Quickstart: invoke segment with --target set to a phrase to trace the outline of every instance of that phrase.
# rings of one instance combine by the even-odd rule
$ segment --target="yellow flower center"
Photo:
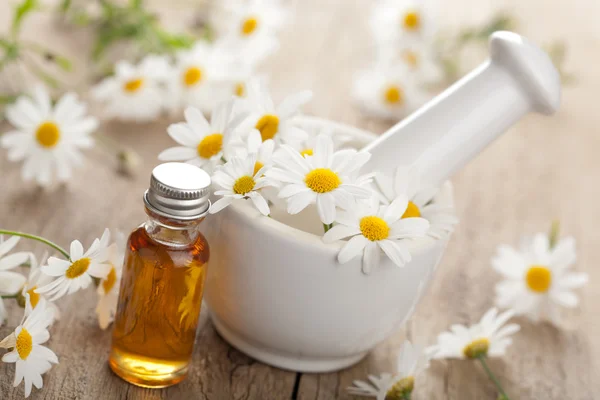
[[[237,83],[235,86],[235,95],[239,97],[243,97],[245,94],[245,85],[242,83]]]
[[[263,168],[264,164],[259,161],[256,161],[254,166],[254,170],[253,174],[256,175],[261,168]]]
[[[399,86],[395,85],[390,85],[386,90],[384,94],[384,98],[385,102],[391,105],[399,105],[403,103],[404,99],[404,94],[402,90]]]
[[[486,338],[480,338],[473,341],[466,346],[463,350],[465,356],[470,359],[474,359],[483,356],[487,355],[489,347],[489,340]]]
[[[203,75],[201,70],[197,67],[190,67],[184,72],[183,77],[183,81],[186,86],[190,87],[195,85],[202,80]]]
[[[401,218],[409,218],[420,217],[421,215],[420,210],[416,204],[409,200],[407,208]]]
[[[414,11],[410,11],[405,14],[403,20],[403,24],[405,29],[407,30],[414,31],[419,29],[420,27],[421,22],[421,18],[418,12]]]
[[[527,272],[526,277],[527,286],[533,291],[539,293],[544,293],[548,291],[551,285],[552,281],[552,273],[547,267],[539,265],[532,265]]]
[[[330,169],[326,168],[316,168],[308,173],[305,177],[305,182],[308,188],[318,193],[325,193],[330,192],[334,190],[340,186],[342,182],[338,175]]]
[[[70,267],[66,270],[65,276],[70,279],[74,279],[84,274],[88,270],[91,260],[88,258],[82,258],[72,263]]]
[[[300,153],[303,157],[310,156],[314,155],[313,154],[313,149],[305,149],[300,152]]]
[[[389,236],[390,227],[383,219],[377,216],[366,216],[361,219],[359,226],[363,236],[372,241],[377,241],[385,239]]]
[[[258,22],[257,18],[253,17],[249,17],[244,20],[241,27],[241,31],[242,35],[247,36],[251,35],[254,32],[258,26]]]
[[[255,185],[255,182],[253,178],[249,176],[243,176],[239,178],[238,178],[234,184],[233,187],[233,192],[236,194],[246,195],[248,192],[252,191]]]
[[[412,392],[414,388],[414,382],[415,380],[413,376],[408,376],[397,381],[386,393],[385,400],[403,400],[407,398]]]
[[[137,92],[143,86],[144,82],[144,80],[140,78],[136,79],[133,79],[126,82],[123,86],[123,88],[126,92],[133,93]]]
[[[117,280],[117,276],[115,267],[113,266],[110,271],[106,278],[102,283],[105,295],[106,294],[108,294],[112,289],[114,287]]]
[[[276,115],[269,114],[262,116],[256,124],[255,128],[260,131],[261,137],[263,142],[269,139],[273,139],[273,137],[277,134],[279,125],[279,119]]]
[[[23,360],[27,359],[32,350],[32,344],[33,346],[32,338],[31,334],[23,327],[16,339],[16,343],[15,347],[20,358]]]
[[[405,50],[402,54],[402,59],[410,66],[414,68],[418,67],[419,59],[418,55],[416,52],[409,50]]]
[[[218,154],[222,149],[223,139],[223,135],[219,133],[214,133],[203,138],[201,142],[197,145],[197,152],[200,157],[208,159]]]
[[[60,131],[58,127],[54,122],[46,121],[39,125],[36,131],[36,140],[42,147],[49,148],[56,146],[60,139]]]
[[[34,292],[37,288],[37,286],[35,286],[33,287],[27,291],[27,294],[29,294],[30,301],[32,308],[32,309],[36,307],[40,299],[40,294]]]

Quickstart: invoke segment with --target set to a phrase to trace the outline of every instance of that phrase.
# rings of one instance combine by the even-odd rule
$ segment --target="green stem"
[[[554,220],[552,223],[549,234],[549,245],[550,249],[554,248],[556,245],[558,241],[560,232],[560,223],[558,220]]]
[[[493,381],[496,386],[498,390],[505,400],[510,400],[499,381],[493,373],[489,368],[485,360],[485,356],[481,356],[477,358],[481,363],[489,378]]]
[[[4,295],[0,296],[0,298],[5,299],[16,299],[18,296],[18,294],[14,294],[16,295]]]
[[[39,236],[34,235],[21,232],[0,229],[0,234],[5,234],[15,236],[23,237],[29,239],[35,240],[45,244],[53,248],[58,251],[68,260],[70,260],[70,256],[68,252],[58,245],[46,239]]]
[[[323,223],[324,232],[326,233],[326,232],[332,228],[333,224],[327,224]]]

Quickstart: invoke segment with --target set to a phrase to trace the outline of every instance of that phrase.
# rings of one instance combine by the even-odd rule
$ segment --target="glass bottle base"
[[[176,362],[161,360],[139,356],[138,355],[120,354],[112,350],[109,360],[109,365],[112,371],[118,376],[129,383],[138,386],[148,388],[162,388],[174,385],[181,382],[186,378],[188,371],[188,363]]]

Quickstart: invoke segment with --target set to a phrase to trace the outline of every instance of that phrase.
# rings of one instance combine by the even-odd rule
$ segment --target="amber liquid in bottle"
[[[123,379],[138,386],[158,388],[176,384],[186,377],[194,345],[209,255],[209,249],[206,239],[198,230],[198,222],[187,229],[171,229],[167,226],[150,221],[133,232],[129,237],[114,328],[109,364],[112,370]]]

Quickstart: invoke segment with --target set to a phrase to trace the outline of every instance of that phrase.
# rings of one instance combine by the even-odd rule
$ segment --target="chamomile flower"
[[[423,217],[430,222],[430,228],[427,234],[435,238],[441,238],[446,236],[454,230],[454,226],[458,223],[458,218],[455,216],[453,207],[445,205],[436,204],[435,199],[439,191],[438,188],[426,185],[422,182],[420,173],[417,168],[401,166],[397,168],[393,177],[381,172],[375,173],[375,188],[380,197],[380,199],[384,204],[388,204],[401,195],[406,195],[409,200],[408,206],[401,218]]]
[[[300,112],[300,107],[305,104],[311,99],[312,95],[311,91],[304,91],[287,97],[277,106],[275,106],[269,94],[259,80],[254,80],[247,85],[247,95],[243,102],[250,115],[243,125],[246,128],[256,128],[260,133],[263,141],[272,139],[278,144],[284,143],[287,144],[300,142],[308,136],[306,132],[299,127],[293,120]]]
[[[416,0],[383,0],[376,5],[370,18],[370,26],[375,38],[380,46],[396,46],[400,43],[405,42],[417,42],[430,39],[435,33],[434,19],[432,10],[427,2]]]
[[[174,67],[171,71],[168,82],[169,98],[171,102],[168,108],[175,110],[187,106],[192,106],[198,108],[205,113],[209,113],[215,103],[229,98],[231,94],[225,93],[231,79],[230,66],[233,62],[233,52],[229,51],[219,44],[213,44],[203,41],[198,41],[191,50],[179,52],[176,56],[177,60]]]
[[[519,249],[504,245],[499,246],[496,254],[492,260],[492,267],[505,278],[496,285],[496,306],[513,309],[517,315],[524,315],[535,321],[542,319],[547,319],[559,323],[559,307],[575,308],[579,301],[573,290],[586,284],[588,280],[588,274],[570,271],[571,267],[576,260],[575,240],[571,237],[560,240],[554,247],[550,248],[548,236],[541,233],[531,237],[524,238]]]
[[[403,400],[409,398],[414,388],[416,377],[424,370],[428,368],[429,362],[421,346],[414,346],[407,340],[401,348],[396,361],[396,370],[393,374],[385,373],[378,377],[371,375],[368,376],[370,383],[358,380],[353,381],[353,386],[347,388],[348,394],[358,396],[373,397],[379,400]]]
[[[386,47],[380,50],[381,54],[381,59],[393,64],[400,63],[409,71],[411,75],[419,84],[426,85],[432,85],[440,82],[443,78],[443,72],[440,64],[436,61],[433,49],[433,44],[425,42],[420,43],[404,43],[400,46]]]
[[[246,116],[246,114],[234,114],[234,100],[232,99],[217,106],[212,115],[210,124],[201,112],[193,107],[186,108],[185,113],[186,122],[169,125],[168,133],[171,138],[182,146],[170,148],[160,153],[158,158],[163,161],[184,161],[202,168],[211,172],[217,164],[221,163],[232,137],[233,133]]]
[[[8,348],[12,348],[13,350],[3,355],[2,361],[8,363],[15,363],[15,372],[14,387],[18,386],[24,379],[24,387],[25,397],[29,397],[33,385],[40,390],[43,386],[42,375],[50,369],[53,364],[58,364],[58,359],[55,353],[46,347],[41,345],[47,342],[50,336],[47,329],[54,317],[52,310],[48,309],[45,300],[41,298],[40,302],[33,310],[15,330],[11,335],[2,341],[2,347]]]
[[[220,19],[213,21],[213,26],[217,27],[217,31],[227,40],[235,40],[246,43],[264,37],[271,37],[283,27],[287,18],[287,13],[281,4],[281,0],[250,0],[246,1],[234,0],[229,0],[222,3],[223,13],[216,13],[214,17]]]
[[[308,133],[308,137],[304,140],[291,146],[298,150],[303,157],[312,156],[317,143],[318,136],[323,135],[330,137],[334,146],[334,150],[340,149],[348,142],[353,139],[352,137],[341,132],[335,132],[334,129],[327,127],[323,127],[319,129],[311,129],[311,127],[300,124],[299,126]]]
[[[53,312],[53,318],[50,324],[52,324],[55,319],[60,319],[60,311],[57,305],[49,301],[44,295],[35,292],[37,289],[46,285],[52,281],[52,277],[45,274],[41,271],[41,265],[45,265],[47,258],[47,252],[42,257],[39,264],[34,254],[31,254],[30,259],[30,271],[26,281],[22,288],[21,294],[21,298],[25,300],[25,316],[29,315],[41,302],[41,300],[45,300],[46,307]]]
[[[97,293],[99,297],[96,309],[96,312],[100,328],[104,330],[113,322],[117,307],[125,253],[126,237],[120,231],[116,235],[116,243],[108,249],[108,262],[110,266],[110,270],[107,276],[98,284]]]
[[[346,211],[340,211],[336,220],[336,225],[325,233],[322,241],[329,243],[346,238],[350,238],[338,254],[338,261],[343,264],[362,254],[362,269],[365,274],[369,274],[371,270],[379,265],[380,261],[381,251],[398,267],[402,267],[411,260],[411,254],[404,240],[424,236],[429,228],[429,222],[422,218],[401,218],[408,208],[409,200],[404,196],[400,196],[387,206],[380,205],[378,199],[374,197],[368,201],[358,202]]]
[[[81,289],[87,288],[92,282],[92,278],[97,278],[102,279],[106,278],[110,270],[110,264],[108,264],[110,233],[107,228],[100,239],[95,239],[89,249],[85,253],[82,245],[78,240],[74,240],[70,246],[70,260],[64,260],[53,257],[48,258],[48,264],[41,267],[43,273],[50,276],[57,277],[52,282],[36,290],[35,293],[51,296],[51,302],[67,294],[71,294]]]
[[[427,348],[427,353],[434,359],[452,358],[461,359],[474,359],[482,357],[498,357],[504,355],[508,346],[513,343],[510,336],[520,330],[520,326],[513,323],[506,325],[507,321],[514,316],[514,312],[511,310],[498,314],[498,309],[492,308],[483,315],[480,322],[468,327],[458,324],[452,325],[449,332],[443,332],[438,336],[436,345]]]
[[[419,107],[433,96],[415,79],[415,74],[406,66],[397,62],[380,61],[372,67],[357,74],[353,84],[352,94],[355,102],[365,113],[380,118],[392,120],[401,119]]]
[[[213,204],[210,209],[210,213],[214,214],[228,206],[235,200],[242,199],[250,199],[256,208],[264,215],[270,215],[270,210],[267,202],[261,194],[259,190],[272,185],[271,181],[265,177],[265,172],[269,171],[269,166],[264,166],[256,171],[256,152],[244,158],[237,157],[233,157],[225,164],[217,169],[212,177],[212,181],[223,189],[215,191],[214,195],[222,197]]]
[[[6,116],[8,120],[16,129],[1,136],[0,142],[3,147],[8,149],[8,159],[12,161],[19,161],[24,160],[22,175],[24,180],[35,179],[37,183],[43,186],[47,186],[52,183],[53,177],[62,182],[69,180],[72,174],[72,167],[80,165],[83,161],[79,150],[92,147],[94,142],[90,135],[98,128],[98,121],[94,118],[86,115],[86,105],[79,101],[76,94],[68,93],[60,98],[54,107],[49,94],[42,86],[37,86],[30,97],[22,96],[12,105],[6,107]]]
[[[22,264],[28,261],[30,257],[30,253],[26,252],[18,252],[8,255],[19,242],[20,237],[14,236],[5,241],[0,235],[0,326],[2,326],[6,317],[6,310],[1,296],[12,296],[19,292],[23,286],[26,280],[25,276],[11,270],[16,268]]]
[[[244,159],[252,154],[256,154],[256,159],[254,173],[256,173],[265,166],[270,167],[273,165],[273,153],[275,145],[274,141],[270,139],[263,142],[259,130],[252,129],[245,140],[241,144],[234,148],[233,152],[235,156]]]
[[[115,75],[105,79],[92,89],[92,95],[95,99],[103,104],[105,113],[108,118],[116,118],[128,121],[141,122],[150,121],[158,117],[165,107],[166,92],[165,88],[166,82],[171,74],[169,64],[166,58],[159,56],[151,55],[146,57],[137,65],[133,65],[126,61],[119,61],[115,66]]]
[[[305,157],[289,145],[283,145],[275,154],[274,159],[276,166],[267,172],[267,176],[283,185],[278,197],[287,199],[287,211],[291,214],[297,214],[311,204],[316,203],[319,216],[323,224],[330,224],[336,219],[336,206],[346,210],[359,198],[368,198],[371,193],[368,189],[355,184],[352,178],[369,159],[371,154],[350,149],[334,152],[332,139],[325,135],[319,135],[312,156]]]

